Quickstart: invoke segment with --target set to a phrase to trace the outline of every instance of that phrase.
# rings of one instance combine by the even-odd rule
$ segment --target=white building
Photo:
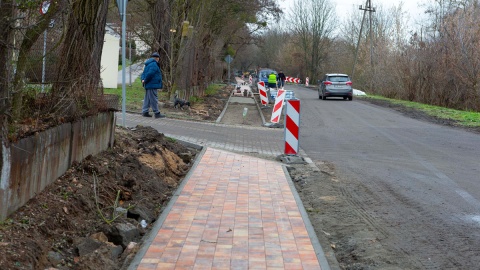
[[[107,31],[105,35],[101,63],[101,77],[102,83],[104,88],[117,88],[118,74],[119,52],[120,44],[119,46],[120,39],[119,37]]]

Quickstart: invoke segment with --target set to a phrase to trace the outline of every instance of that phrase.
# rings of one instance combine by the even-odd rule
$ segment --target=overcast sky
[[[393,6],[393,5],[398,6],[402,1],[404,9],[410,15],[412,22],[412,26],[414,20],[420,16],[423,12],[423,8],[418,6],[419,3],[424,3],[429,0],[371,0],[372,7],[377,7],[382,6],[385,10]],[[364,12],[358,9],[360,5],[365,6],[367,0],[329,0],[335,7],[336,14],[343,20],[348,14],[352,14],[353,11]],[[289,9],[293,8],[293,4],[296,0],[277,0],[280,6],[285,12]]]

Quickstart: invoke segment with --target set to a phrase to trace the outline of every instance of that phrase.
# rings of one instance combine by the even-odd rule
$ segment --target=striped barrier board
[[[278,89],[278,94],[276,95],[275,102],[272,113],[271,118],[271,122],[274,123],[278,123],[280,119],[282,109],[285,97],[285,90],[281,89],[279,91]]]
[[[285,147],[284,154],[289,155],[297,155],[299,150],[299,138],[300,116],[300,100],[297,99],[287,100],[286,103],[285,130]]]
[[[286,78],[286,82],[299,83],[302,81],[298,78],[290,77],[287,76]]]
[[[257,83],[257,88],[258,88],[261,101],[261,104],[266,106],[268,103],[267,90],[266,92],[265,83],[262,81],[261,81]]]

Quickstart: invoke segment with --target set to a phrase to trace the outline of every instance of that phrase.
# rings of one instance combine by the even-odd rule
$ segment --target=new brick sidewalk
[[[129,269],[329,269],[314,232],[310,228],[308,218],[280,163],[211,148],[207,148],[202,151],[203,155],[185,179],[178,191],[153,228],[152,234],[138,253]]]

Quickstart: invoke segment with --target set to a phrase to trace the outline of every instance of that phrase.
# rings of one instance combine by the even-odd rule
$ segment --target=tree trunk
[[[11,26],[13,22],[13,16],[14,6],[12,0],[8,1],[2,0],[4,1],[0,1],[0,37],[2,37],[0,40],[0,174],[3,167],[3,149],[9,145],[8,140],[8,125],[9,121],[7,117],[11,109],[9,100],[11,64],[11,57],[13,30]]]
[[[68,97],[71,101],[66,106],[76,117],[79,109],[91,109],[92,98],[103,91],[100,85],[100,74],[101,56],[104,40],[106,22],[109,0],[79,0],[73,2],[72,9],[67,22],[68,23],[64,45],[61,52],[61,57],[62,61],[59,65],[57,75],[58,77],[53,86],[52,93],[55,98],[61,98]]]
[[[159,61],[162,72],[164,83],[164,89],[166,88],[167,84],[171,87],[174,83],[172,79],[170,67],[174,65],[169,62],[174,60],[170,59],[172,55],[172,45],[170,42],[169,36],[171,35],[170,31],[171,17],[170,19],[171,10],[170,6],[169,1],[165,0],[159,0],[151,4],[151,12],[150,14],[153,27],[153,33],[154,41],[152,49],[160,54],[160,61]],[[166,77],[167,73],[169,76],[168,81]]]

